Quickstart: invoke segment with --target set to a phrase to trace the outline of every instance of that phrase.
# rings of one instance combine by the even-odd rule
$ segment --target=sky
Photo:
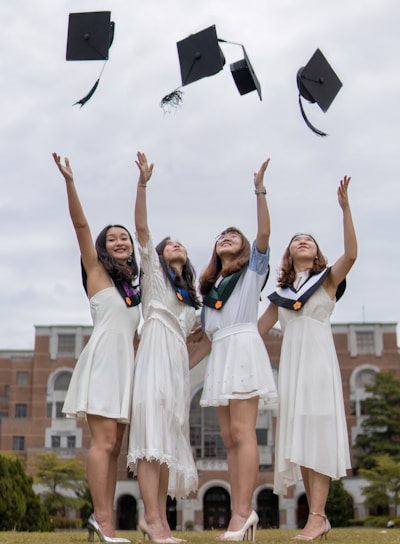
[[[398,323],[400,316],[400,299],[394,288],[400,266],[399,233],[400,33],[400,2],[396,0],[331,1],[315,0],[217,0],[172,0],[137,2],[133,0],[13,0],[2,5],[2,31],[0,35],[1,180],[0,221],[1,258],[0,277],[0,350],[31,350],[34,345],[35,325],[91,325],[89,305],[80,282],[79,250],[67,210],[65,184],[53,161],[51,152],[69,157],[79,194],[94,237],[108,223],[121,223],[134,233],[133,212],[138,171],[135,161],[136,151],[144,151],[155,168],[147,190],[150,229],[156,243],[167,234],[182,241],[199,275],[209,260],[216,235],[226,226],[237,226],[252,240],[256,232],[256,202],[252,176],[268,156],[271,160],[265,177],[271,220],[271,273],[260,304],[260,313],[267,306],[267,294],[274,290],[280,259],[291,236],[298,231],[312,233],[331,264],[343,251],[342,216],[335,191],[342,176],[351,175],[349,194],[359,245],[359,257],[349,274],[347,292],[337,305],[332,318],[332,323],[365,322]],[[262,102],[255,91],[240,97],[228,66],[243,57],[241,47],[220,43],[227,62],[222,72],[183,87],[183,106],[166,114],[158,105],[163,96],[181,84],[176,42],[215,24],[218,38],[244,44],[262,88]],[[72,105],[89,91],[104,65],[100,62],[67,62],[65,58],[69,12],[110,11],[116,33],[98,89],[84,108]],[[296,75],[319,47],[344,85],[326,113],[303,100],[310,121],[330,136],[321,139],[308,129],[300,115]]]

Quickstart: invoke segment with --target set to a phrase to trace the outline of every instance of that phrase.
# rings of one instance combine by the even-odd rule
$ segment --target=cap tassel
[[[325,133],[313,126],[309,120],[308,119],[303,108],[302,102],[301,100],[301,96],[299,93],[299,103],[302,116],[307,126],[316,134],[320,136],[325,137],[329,135]]]
[[[181,107],[183,101],[182,97],[183,95],[183,91],[182,91],[178,88],[163,97],[160,103],[160,107],[165,111],[163,112],[169,112],[171,108],[175,109],[179,107]]]
[[[100,79],[99,77],[87,95],[78,101],[73,104],[74,105],[80,104],[80,108],[81,107],[87,102],[88,102],[95,92],[98,86]]]

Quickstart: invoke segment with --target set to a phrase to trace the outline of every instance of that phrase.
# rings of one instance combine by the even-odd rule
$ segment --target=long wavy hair
[[[317,252],[316,258],[314,260],[313,265],[309,270],[311,276],[319,273],[327,267],[327,259],[322,253],[316,241],[312,235],[304,233],[296,233],[291,239],[283,255],[278,276],[278,286],[283,288],[291,286],[295,279],[296,274],[293,263],[293,260],[290,254],[290,247],[292,242],[296,236],[303,235],[309,236],[314,242],[316,246]]]
[[[120,281],[125,281],[129,283],[138,278],[139,270],[134,251],[133,250],[128,262],[120,262],[109,254],[106,248],[106,241],[108,230],[114,227],[123,229],[128,235],[133,247],[134,247],[134,243],[131,234],[124,226],[117,224],[110,224],[103,228],[96,238],[95,247],[98,257],[107,272],[113,280]],[[86,292],[87,275],[81,260],[82,281]]]
[[[168,241],[172,239],[168,235],[155,248],[159,258],[161,266],[167,278],[172,276],[169,274],[174,271],[174,278],[173,280],[176,287],[186,289],[194,303],[196,309],[200,308],[201,304],[196,291],[195,284],[195,280],[196,276],[194,268],[187,255],[186,261],[182,269],[182,275],[178,276],[172,268],[168,264],[164,258],[164,250]]]
[[[200,292],[203,296],[209,292],[219,276],[225,277],[234,273],[242,269],[246,265],[250,258],[251,246],[249,241],[237,227],[227,227],[221,234],[232,232],[238,233],[241,239],[241,246],[237,253],[234,260],[227,266],[223,268],[221,259],[217,254],[216,248],[217,246],[217,242],[215,243],[210,261],[200,276],[199,284]]]

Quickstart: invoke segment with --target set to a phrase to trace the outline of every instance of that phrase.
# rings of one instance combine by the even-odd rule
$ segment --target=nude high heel
[[[308,536],[301,533],[292,538],[291,537],[291,541],[311,541],[316,540],[319,538],[325,537],[325,541],[327,539],[327,535],[330,530],[331,530],[331,526],[329,521],[326,515],[315,512],[310,512],[309,515],[315,515],[320,517],[324,519],[325,523],[325,526],[323,532],[314,537]]]
[[[87,526],[89,534],[88,539],[90,542],[94,542],[94,533],[96,533],[100,541],[100,542],[113,543],[130,543],[131,541],[127,539],[123,538],[114,537],[114,538],[104,535],[99,526],[95,518],[93,512],[89,518],[87,522]]]
[[[146,536],[148,540],[157,544],[176,544],[178,540],[173,537],[172,536],[164,539],[156,539],[152,537],[146,524],[144,520],[141,520],[138,525],[139,525],[140,532],[141,530],[143,536],[143,540],[146,540]]]
[[[246,539],[254,542],[255,538],[256,530],[259,519],[257,513],[253,510],[241,529],[237,531],[228,531],[216,538],[219,541],[242,541]]]

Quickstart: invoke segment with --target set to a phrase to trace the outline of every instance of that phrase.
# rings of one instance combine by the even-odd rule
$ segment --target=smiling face
[[[289,248],[289,252],[294,262],[301,260],[308,260],[313,261],[317,256],[318,249],[315,241],[312,236],[305,234],[298,234],[293,237],[290,243]]]
[[[166,263],[170,266],[174,263],[178,263],[183,265],[186,264],[187,258],[187,253],[185,248],[179,241],[170,239],[166,241],[166,243],[162,255]]]
[[[232,230],[228,231],[225,231],[218,235],[216,239],[216,252],[218,257],[222,258],[228,255],[234,255],[238,254],[242,247],[243,241],[241,236],[239,232]]]
[[[128,232],[124,229],[120,227],[113,226],[109,228],[106,234],[106,240],[105,245],[107,253],[111,256],[117,260],[121,261],[126,262],[133,252],[133,245],[130,237]]]

